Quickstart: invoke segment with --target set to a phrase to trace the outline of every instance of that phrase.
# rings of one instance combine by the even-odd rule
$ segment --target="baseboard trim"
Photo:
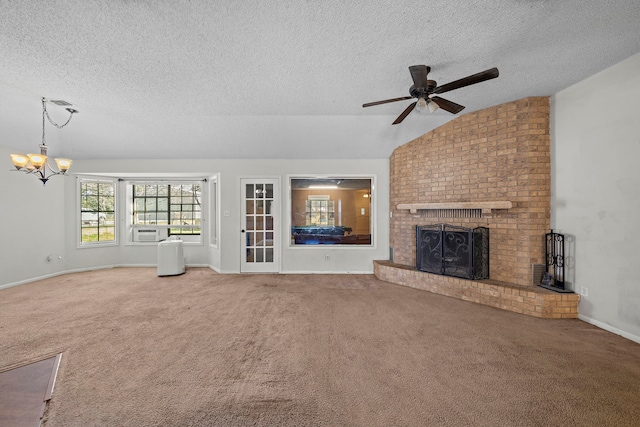
[[[9,283],[4,285],[0,285],[0,290],[34,282],[63,275],[68,274],[90,271],[108,269],[113,268],[118,266],[116,265],[107,265],[105,266],[99,266],[80,268],[65,270],[53,273],[26,279],[16,282]]]
[[[372,271],[282,271],[278,274],[328,274],[326,275],[337,274],[360,275],[371,275],[375,273]]]
[[[114,268],[156,268],[158,264],[115,264],[89,267],[76,268],[39,276],[11,283],[0,285],[0,290],[34,282],[62,275],[89,271],[102,270]],[[362,275],[369,275],[374,274],[373,271],[308,271],[282,271],[275,274],[339,274]],[[243,274],[239,272],[223,271],[213,265],[207,264],[185,264],[186,268],[208,268],[220,274]]]
[[[640,344],[640,337],[627,332],[607,324],[580,314],[579,313],[578,319],[598,327],[607,331],[623,337],[630,340]]]

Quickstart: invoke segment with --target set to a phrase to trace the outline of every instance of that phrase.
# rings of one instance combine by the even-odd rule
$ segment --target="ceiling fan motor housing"
[[[425,98],[434,91],[437,86],[437,82],[434,80],[427,80],[427,87],[417,87],[413,84],[410,88],[410,95],[415,98]]]

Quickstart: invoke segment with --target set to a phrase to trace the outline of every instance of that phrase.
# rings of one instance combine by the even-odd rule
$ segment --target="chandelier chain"
[[[46,117],[50,123],[60,129],[67,125],[70,121],[73,115],[73,111],[72,113],[71,111],[69,117],[65,123],[61,125],[54,122],[52,118],[49,115],[46,106],[46,102],[45,98],[42,99],[43,107],[43,113],[44,111],[43,120],[44,122],[44,115],[46,115]]]

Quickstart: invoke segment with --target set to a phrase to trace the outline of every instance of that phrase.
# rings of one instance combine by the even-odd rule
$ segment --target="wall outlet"
[[[584,287],[581,287],[580,290],[580,295],[586,297],[588,296],[588,288]]]
[[[325,261],[330,261],[330,255],[326,254],[325,257]]]

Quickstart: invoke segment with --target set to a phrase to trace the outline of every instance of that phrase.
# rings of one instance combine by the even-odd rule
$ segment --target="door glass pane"
[[[255,229],[254,224],[254,218],[251,216],[247,216],[246,219],[246,229],[249,230],[253,230]]]
[[[263,184],[256,184],[255,197],[256,198],[264,198],[264,191]]]
[[[274,230],[273,225],[273,217],[271,216],[266,216],[266,223],[265,230]]]
[[[255,246],[254,233],[252,232],[247,232],[246,235],[247,235],[246,240],[246,245],[249,246]]]
[[[253,214],[254,212],[254,201],[252,200],[246,200],[246,214]]]
[[[266,248],[265,251],[265,261],[268,262],[273,262],[273,248]]]
[[[264,262],[264,249],[260,248],[256,248],[258,249],[255,249],[256,258],[256,262]]]
[[[261,216],[257,216],[256,219],[255,230],[264,230],[264,218]]]
[[[264,203],[266,203],[262,200],[258,200],[257,202],[256,200],[256,213],[261,214],[265,213],[264,212]]]
[[[265,246],[273,246],[273,232],[266,232],[265,235]]]
[[[247,249],[246,254],[246,262],[253,263],[254,261],[254,249]]]
[[[265,202],[265,214],[271,214],[272,212],[272,208],[273,200],[268,200],[266,201]]]
[[[266,198],[273,198],[273,184],[266,184],[265,187],[266,187],[265,189],[266,193],[265,194]]]
[[[256,232],[255,241],[255,246],[264,246],[264,233],[262,232]]]
[[[246,199],[251,199],[255,197],[254,194],[254,188],[253,184],[246,184]]]

